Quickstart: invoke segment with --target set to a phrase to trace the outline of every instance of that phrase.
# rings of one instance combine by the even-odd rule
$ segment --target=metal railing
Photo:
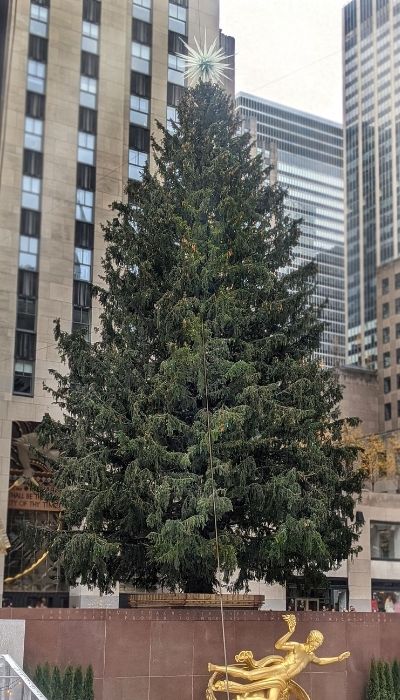
[[[0,657],[0,700],[48,700],[42,693],[13,659],[12,657],[3,653]]]

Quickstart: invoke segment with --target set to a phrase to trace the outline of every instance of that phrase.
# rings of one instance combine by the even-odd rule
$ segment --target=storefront
[[[333,577],[327,580],[324,586],[312,588],[306,586],[303,580],[299,578],[287,585],[287,610],[294,611],[318,611],[331,610],[342,611],[348,609],[348,582],[346,578],[337,578]]]

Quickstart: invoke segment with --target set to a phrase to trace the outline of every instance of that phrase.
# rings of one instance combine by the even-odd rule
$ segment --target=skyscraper
[[[195,36],[213,41],[219,34],[219,0],[90,0],[22,0],[17,2],[0,0],[0,123],[1,127],[0,160],[0,515],[5,523],[10,489],[9,529],[21,512],[40,513],[44,506],[26,490],[33,471],[23,462],[29,435],[50,407],[50,398],[42,384],[49,381],[49,369],[61,369],[53,335],[53,320],[59,317],[64,330],[84,328],[89,339],[98,318],[98,309],[91,302],[89,283],[98,278],[103,247],[101,225],[110,215],[110,203],[123,197],[126,180],[139,181],[150,153],[150,134],[157,136],[156,118],[164,124],[172,117],[185,85],[183,61],[176,54],[184,52],[183,39],[192,43]],[[12,579],[37,553],[31,553],[17,562],[12,553],[7,557],[8,576]]]
[[[335,366],[343,363],[345,355],[345,300],[344,255],[343,168],[343,141],[341,125],[241,92],[236,99],[239,112],[250,130],[256,132],[257,149],[272,167],[271,177],[276,178],[287,190],[288,196],[286,202],[287,212],[293,218],[303,218],[301,238],[295,252],[294,265],[298,266],[312,260],[316,261],[318,269],[315,299],[317,304],[328,303],[320,314],[326,325],[321,341],[319,356],[326,366]]]
[[[400,168],[400,0],[352,0],[343,10],[344,55],[345,156],[346,206],[348,340],[347,363],[373,368],[377,367],[377,286],[377,268],[399,256]]]

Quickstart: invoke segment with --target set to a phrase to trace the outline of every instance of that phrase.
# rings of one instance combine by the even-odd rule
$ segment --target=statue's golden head
[[[324,640],[324,636],[323,635],[320,631],[316,630],[312,630],[309,634],[307,638],[307,645],[312,652],[321,646]]]

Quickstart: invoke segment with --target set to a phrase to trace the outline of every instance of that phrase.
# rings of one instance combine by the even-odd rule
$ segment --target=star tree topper
[[[186,42],[182,41],[188,52],[187,54],[178,53],[177,56],[185,62],[185,75],[192,85],[198,82],[207,82],[223,84],[223,80],[229,78],[225,71],[232,70],[228,63],[224,63],[224,60],[232,56],[225,56],[224,51],[221,47],[217,49],[217,37],[207,49],[207,39],[205,33],[204,46],[202,49],[195,37],[196,50],[189,46]]]

